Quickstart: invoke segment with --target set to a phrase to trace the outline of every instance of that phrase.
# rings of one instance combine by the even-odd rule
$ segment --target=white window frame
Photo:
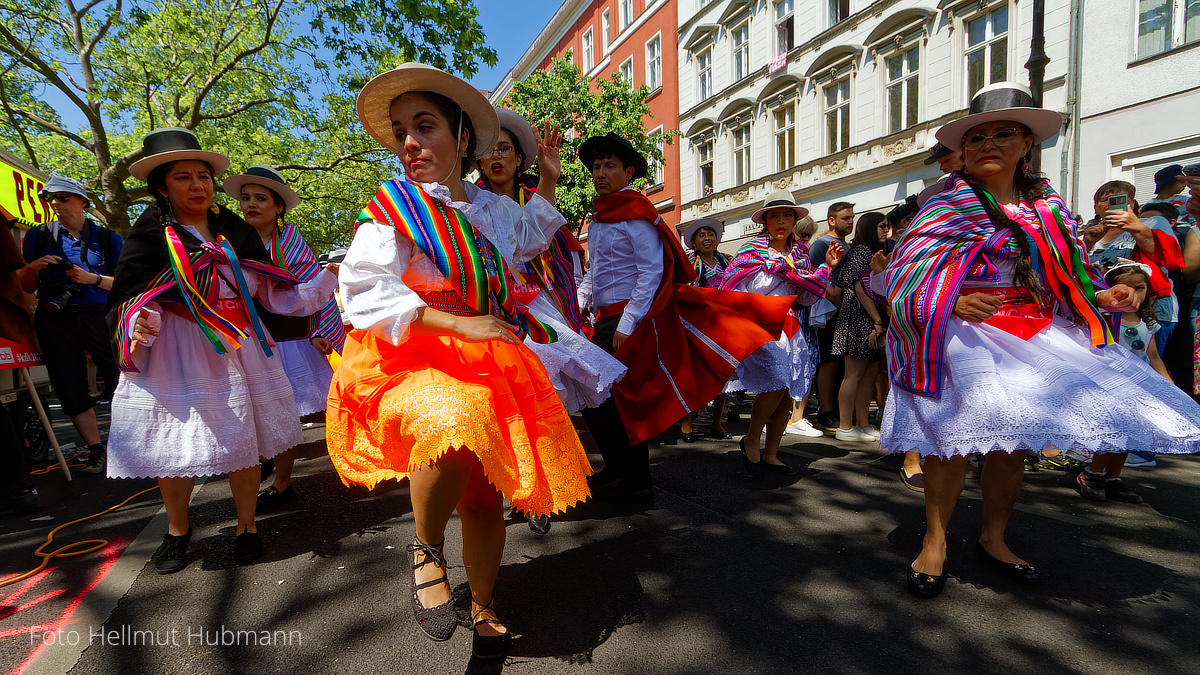
[[[781,56],[787,54],[795,45],[795,13],[794,8],[795,0],[777,0],[773,5],[775,12],[774,20],[775,44],[775,56]],[[787,11],[782,15],[778,14],[783,7]]]
[[[583,34],[581,42],[582,42],[582,70],[585,74],[590,72],[595,67],[594,46],[594,34],[593,30],[590,26]]]
[[[665,185],[665,163],[652,160],[649,164],[648,174],[651,178],[653,182],[650,188],[659,187]],[[662,132],[664,128],[662,125],[652,130],[649,135],[653,135]],[[659,148],[665,160],[665,143],[659,142]]]
[[[663,85],[662,76],[662,46],[661,33],[657,33],[649,40],[645,44],[646,66],[645,64],[646,82],[652,92],[661,89]],[[651,49],[653,45],[656,51],[652,54]]]
[[[826,27],[831,28],[836,25],[847,19],[853,12],[852,4],[854,0],[827,0],[826,4],[827,22]],[[845,11],[843,16],[839,16],[843,7]]]
[[[713,85],[713,73],[712,64],[713,50],[711,46],[701,51],[696,58],[698,78],[697,87],[698,101],[703,102],[712,96],[715,92]],[[707,66],[704,64],[707,56]]]
[[[853,145],[853,118],[852,114],[853,90],[852,83],[853,77],[847,76],[829,80],[822,85],[821,97],[822,115],[822,133],[826,154],[834,154],[845,150]],[[836,143],[831,144],[829,134],[829,118],[831,113],[838,116],[839,123]],[[846,86],[844,99],[831,106],[828,97],[830,89]]]
[[[1134,59],[1137,60],[1154,56],[1165,53],[1200,39],[1200,30],[1196,30],[1190,37],[1187,33],[1187,11],[1189,4],[1188,0],[1166,0],[1169,7],[1167,14],[1168,22],[1167,29],[1169,34],[1163,36],[1168,39],[1166,45],[1161,49],[1152,51],[1148,49],[1142,50],[1141,43],[1143,22],[1141,12],[1142,0],[1134,0]]]
[[[633,57],[629,56],[619,67],[620,73],[626,77],[628,83],[631,88],[636,88],[633,78]]]
[[[633,21],[633,0],[618,0],[619,16],[619,28],[618,32],[624,31]]]
[[[747,77],[751,71],[749,60],[749,47],[750,41],[749,18],[735,26],[730,32],[730,38],[732,46],[732,54],[731,61],[735,82]],[[737,37],[744,30],[745,40],[739,44]],[[739,63],[739,56],[742,57]]]
[[[610,36],[610,13],[608,9],[605,9],[602,13],[602,28],[603,52],[606,56],[608,54],[611,41]]]
[[[906,43],[902,43],[900,47],[880,56],[883,63],[881,69],[883,76],[883,127],[886,135],[898,133],[919,123],[921,116],[921,65],[923,61],[923,45],[919,40]],[[891,107],[891,99],[892,89],[900,87],[901,115],[900,127],[892,128]],[[901,76],[897,79],[892,78],[890,65],[892,60],[900,57],[902,61]],[[916,97],[916,119],[910,121],[907,117],[910,95],[915,93]],[[917,51],[917,67],[915,71],[910,70],[909,52]],[[916,84],[910,85],[910,80]]]
[[[696,151],[698,162],[699,191],[702,197],[710,196],[715,190],[715,165],[714,158],[715,140],[710,134],[696,144]],[[708,180],[706,185],[705,178],[705,170],[706,166],[708,170]],[[707,158],[705,150],[707,148]]]
[[[775,172],[781,172],[792,168],[797,165],[797,144],[796,133],[797,101],[789,93],[786,103],[775,107],[770,110],[773,129],[775,164]],[[781,152],[781,142],[787,144],[791,157],[786,159]],[[779,118],[780,114],[784,115],[784,125],[780,127]],[[790,121],[786,115],[790,112]]]
[[[748,116],[743,120],[740,116],[732,122],[729,130],[731,153],[731,161],[730,165],[733,188],[742,185],[751,181],[751,148],[752,144],[751,127],[752,120]],[[740,133],[744,133],[744,142],[739,145],[739,137]]]
[[[970,61],[972,55],[980,51],[984,51],[984,80],[980,88],[985,87],[996,82],[1009,81],[1012,71],[1013,23],[1014,13],[1009,3],[1005,2],[963,20],[963,46],[964,89],[968,103],[978,89],[972,92]],[[1002,41],[1004,42],[1003,52],[1005,61],[1005,74],[994,82],[991,81],[991,64],[995,57],[995,46]],[[985,37],[979,44],[971,45],[969,26],[980,19],[986,21]],[[1006,14],[1006,27],[1002,34],[996,33],[994,28],[995,16],[1002,11]]]

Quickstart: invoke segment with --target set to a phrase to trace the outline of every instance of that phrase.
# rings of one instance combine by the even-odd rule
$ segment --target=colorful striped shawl
[[[767,234],[759,234],[741,246],[727,268],[718,288],[722,290],[736,290],[739,284],[757,272],[764,272],[796,284],[801,292],[820,296],[824,294],[829,282],[830,272],[829,267],[823,263],[816,271],[810,271],[808,247],[796,241],[785,256],[771,256],[769,252],[771,237]]]
[[[360,213],[358,223],[373,221],[390,225],[415,244],[432,262],[468,306],[482,315],[491,314],[518,327],[518,336],[523,338],[527,335],[539,343],[554,342],[557,338],[553,329],[541,323],[522,305],[514,301],[509,292],[508,280],[512,275],[508,264],[493,245],[459,212],[435,199],[414,183],[392,180],[383,184],[373,200]]]
[[[119,320],[115,327],[115,339],[118,350],[118,366],[122,371],[141,372],[134,366],[131,348],[130,323],[143,307],[171,289],[179,288],[195,321],[212,341],[219,334],[234,348],[240,348],[240,341],[248,336],[244,331],[231,329],[211,308],[217,301],[220,287],[217,267],[221,265],[236,265],[266,277],[296,284],[300,281],[291,274],[273,265],[237,258],[222,236],[216,243],[204,242],[199,250],[187,256],[181,255],[182,246],[175,247],[178,237],[173,227],[166,227],[166,233],[171,263],[159,272],[145,291],[121,304],[118,311]],[[220,341],[214,341],[214,348],[220,353],[226,353]],[[251,298],[242,298],[249,312],[254,306]],[[243,295],[241,288],[233,288],[239,295]]]
[[[302,282],[309,282],[320,272],[320,268],[311,249],[304,240],[298,229],[290,223],[285,223],[276,230],[276,236],[269,251],[273,262],[280,267],[292,273]],[[318,314],[316,327],[310,337],[323,337],[331,342],[336,350],[341,351],[346,335],[336,302],[332,296],[329,302]]]
[[[947,180],[948,189],[935,196],[924,206],[893,252],[885,278],[893,316],[888,330],[889,370],[893,383],[919,395],[939,397],[946,327],[963,283],[975,268],[977,276],[995,278],[998,274],[992,262],[1019,255],[1008,229],[996,230],[979,197],[966,181],[956,174]],[[1046,198],[1031,206],[1023,202],[1020,216],[1015,218],[1031,241],[1031,262],[1050,298],[1066,303],[1088,327],[1094,346],[1113,344],[1111,330],[1095,305],[1095,289],[1104,287],[1085,255],[1074,231],[1064,223],[1064,214],[1070,215],[1061,198],[1044,184]]]
[[[715,267],[708,266],[694,250],[689,250],[687,254],[697,278],[690,285],[700,287],[709,287],[716,288],[720,284],[725,272],[731,261],[731,256],[719,251],[714,251],[713,256],[717,263]]]
[[[582,328],[582,318],[578,307],[577,286],[574,275],[572,243],[574,238],[564,225],[554,234],[547,249],[531,260],[513,269],[520,272],[520,281],[529,281],[541,287],[559,310],[569,327],[576,332],[580,332]],[[523,185],[519,192],[519,203],[523,208],[528,201],[533,198],[534,191]]]

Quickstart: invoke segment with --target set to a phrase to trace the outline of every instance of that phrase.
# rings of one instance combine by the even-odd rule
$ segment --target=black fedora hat
[[[612,132],[599,136],[594,136],[583,142],[579,149],[579,159],[590,170],[596,158],[610,155],[614,155],[621,159],[622,163],[627,166],[633,166],[635,170],[633,177],[634,181],[646,175],[648,170],[648,162],[644,155],[638,152],[628,140]]]
[[[145,181],[153,170],[159,166],[171,162],[191,159],[204,161],[211,165],[214,175],[222,173],[229,168],[230,160],[225,156],[216,152],[202,150],[196,136],[189,130],[176,127],[167,127],[152,131],[143,139],[143,148],[144,156],[130,167],[130,174],[139,179]]]
[[[937,140],[950,149],[961,151],[963,137],[971,128],[988,122],[1005,121],[1020,123],[1028,128],[1038,144],[1058,133],[1064,121],[1059,113],[1036,106],[1028,87],[1012,82],[1001,82],[981,88],[972,99],[968,115],[943,125],[935,134]]]
[[[937,163],[943,158],[956,152],[939,142],[932,147],[929,151],[929,156],[922,162],[926,165],[931,165]]]
[[[222,188],[225,193],[235,198],[239,196],[242,187],[248,184],[255,184],[271,189],[281,197],[287,210],[292,211],[299,203],[300,197],[286,182],[282,175],[272,168],[264,165],[252,165],[243,172],[226,178],[222,183]]]

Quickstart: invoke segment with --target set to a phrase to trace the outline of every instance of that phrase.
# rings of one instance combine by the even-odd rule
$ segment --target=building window
[[[652,186],[662,186],[665,182],[665,174],[664,163],[654,159],[650,159],[648,172],[652,177]],[[665,144],[660,142],[657,146],[665,161]],[[650,135],[654,135],[663,131],[663,127],[661,126],[652,131]]]
[[[609,50],[610,38],[610,15],[609,10],[603,10],[601,23],[602,31],[602,44],[603,52],[606,56]]]
[[[825,96],[825,114],[827,137],[827,152],[831,154],[841,151],[849,147],[850,143],[850,84],[849,79],[829,84],[824,88]]]
[[[795,106],[790,104],[779,108],[774,111],[776,149],[776,171],[783,171],[796,165]]]
[[[733,143],[733,153],[732,160],[734,185],[740,185],[750,181],[750,126],[748,122],[734,128],[732,133]]]
[[[713,144],[712,140],[707,140],[698,146],[699,163],[700,173],[700,187],[702,195],[707,196],[713,194],[714,185]]]
[[[750,70],[749,57],[749,31],[748,22],[745,22],[733,30],[733,45],[734,79],[736,81],[740,80],[748,75]]]
[[[972,98],[984,86],[1008,80],[1008,8],[1006,5],[966,23],[967,50],[966,55],[968,83],[968,98]]]
[[[919,88],[918,83],[919,57],[919,46],[887,58],[887,97],[889,134],[893,134],[918,123]]]
[[[781,0],[775,4],[776,52],[777,56],[786,54],[794,45],[794,0]]]
[[[582,69],[584,73],[588,73],[593,69],[594,65],[593,38],[593,32],[590,28],[583,34],[582,41]]]
[[[632,56],[620,65],[620,73],[631,88],[634,88],[633,75],[633,65]]]
[[[844,20],[850,15],[850,0],[829,0],[828,4],[829,20],[829,28]]]
[[[651,91],[657,90],[662,87],[661,41],[660,36],[656,36],[646,43],[646,82]]]
[[[1200,39],[1200,0],[1138,0],[1138,11],[1137,58],[1145,58]]]
[[[632,0],[619,0],[619,18],[620,22],[619,29],[623,31],[632,22],[633,16],[633,4]]]
[[[704,101],[714,94],[713,86],[712,65],[712,50],[708,49],[701,53],[697,59],[699,84],[698,82],[699,101]]]

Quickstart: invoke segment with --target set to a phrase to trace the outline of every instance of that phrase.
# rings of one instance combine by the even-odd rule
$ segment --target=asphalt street
[[[924,523],[923,498],[900,485],[897,458],[885,457],[876,445],[787,436],[781,455],[800,475],[751,481],[741,473],[736,441],[681,442],[673,429],[651,446],[656,502],[645,509],[591,501],[556,518],[548,535],[535,535],[523,521],[511,521],[494,605],[516,637],[507,662],[487,664],[471,660],[466,577],[462,568],[449,570],[462,626],[446,643],[428,641],[412,619],[408,544],[414,535],[407,485],[389,484],[373,491],[342,486],[325,452],[322,426],[307,429],[294,479],[300,502],[259,517],[267,554],[253,566],[232,565],[234,509],[226,481],[218,477],[199,485],[193,497],[190,565],[177,575],[159,576],[147,561],[167,527],[154,491],[103,517],[65,528],[48,549],[86,538],[111,542],[96,553],[52,560],[49,571],[0,589],[0,671],[21,673],[584,673],[1174,673],[1200,673],[1200,652],[1194,647],[1200,624],[1200,465],[1194,457],[1159,457],[1158,467],[1126,471],[1147,502],[1140,505],[1087,502],[1072,490],[1073,475],[1047,470],[1030,473],[1009,530],[1010,546],[1037,566],[1047,580],[1039,589],[1019,586],[985,566],[973,552],[980,519],[979,482],[969,481],[951,527],[950,583],[932,602],[913,598],[904,587],[905,568],[918,551]],[[154,482],[78,477],[70,483],[53,471],[36,477],[46,509],[32,516],[0,517],[0,576],[36,568],[34,552],[53,527],[109,507]],[[461,564],[461,538],[452,520],[445,549],[452,564]]]

